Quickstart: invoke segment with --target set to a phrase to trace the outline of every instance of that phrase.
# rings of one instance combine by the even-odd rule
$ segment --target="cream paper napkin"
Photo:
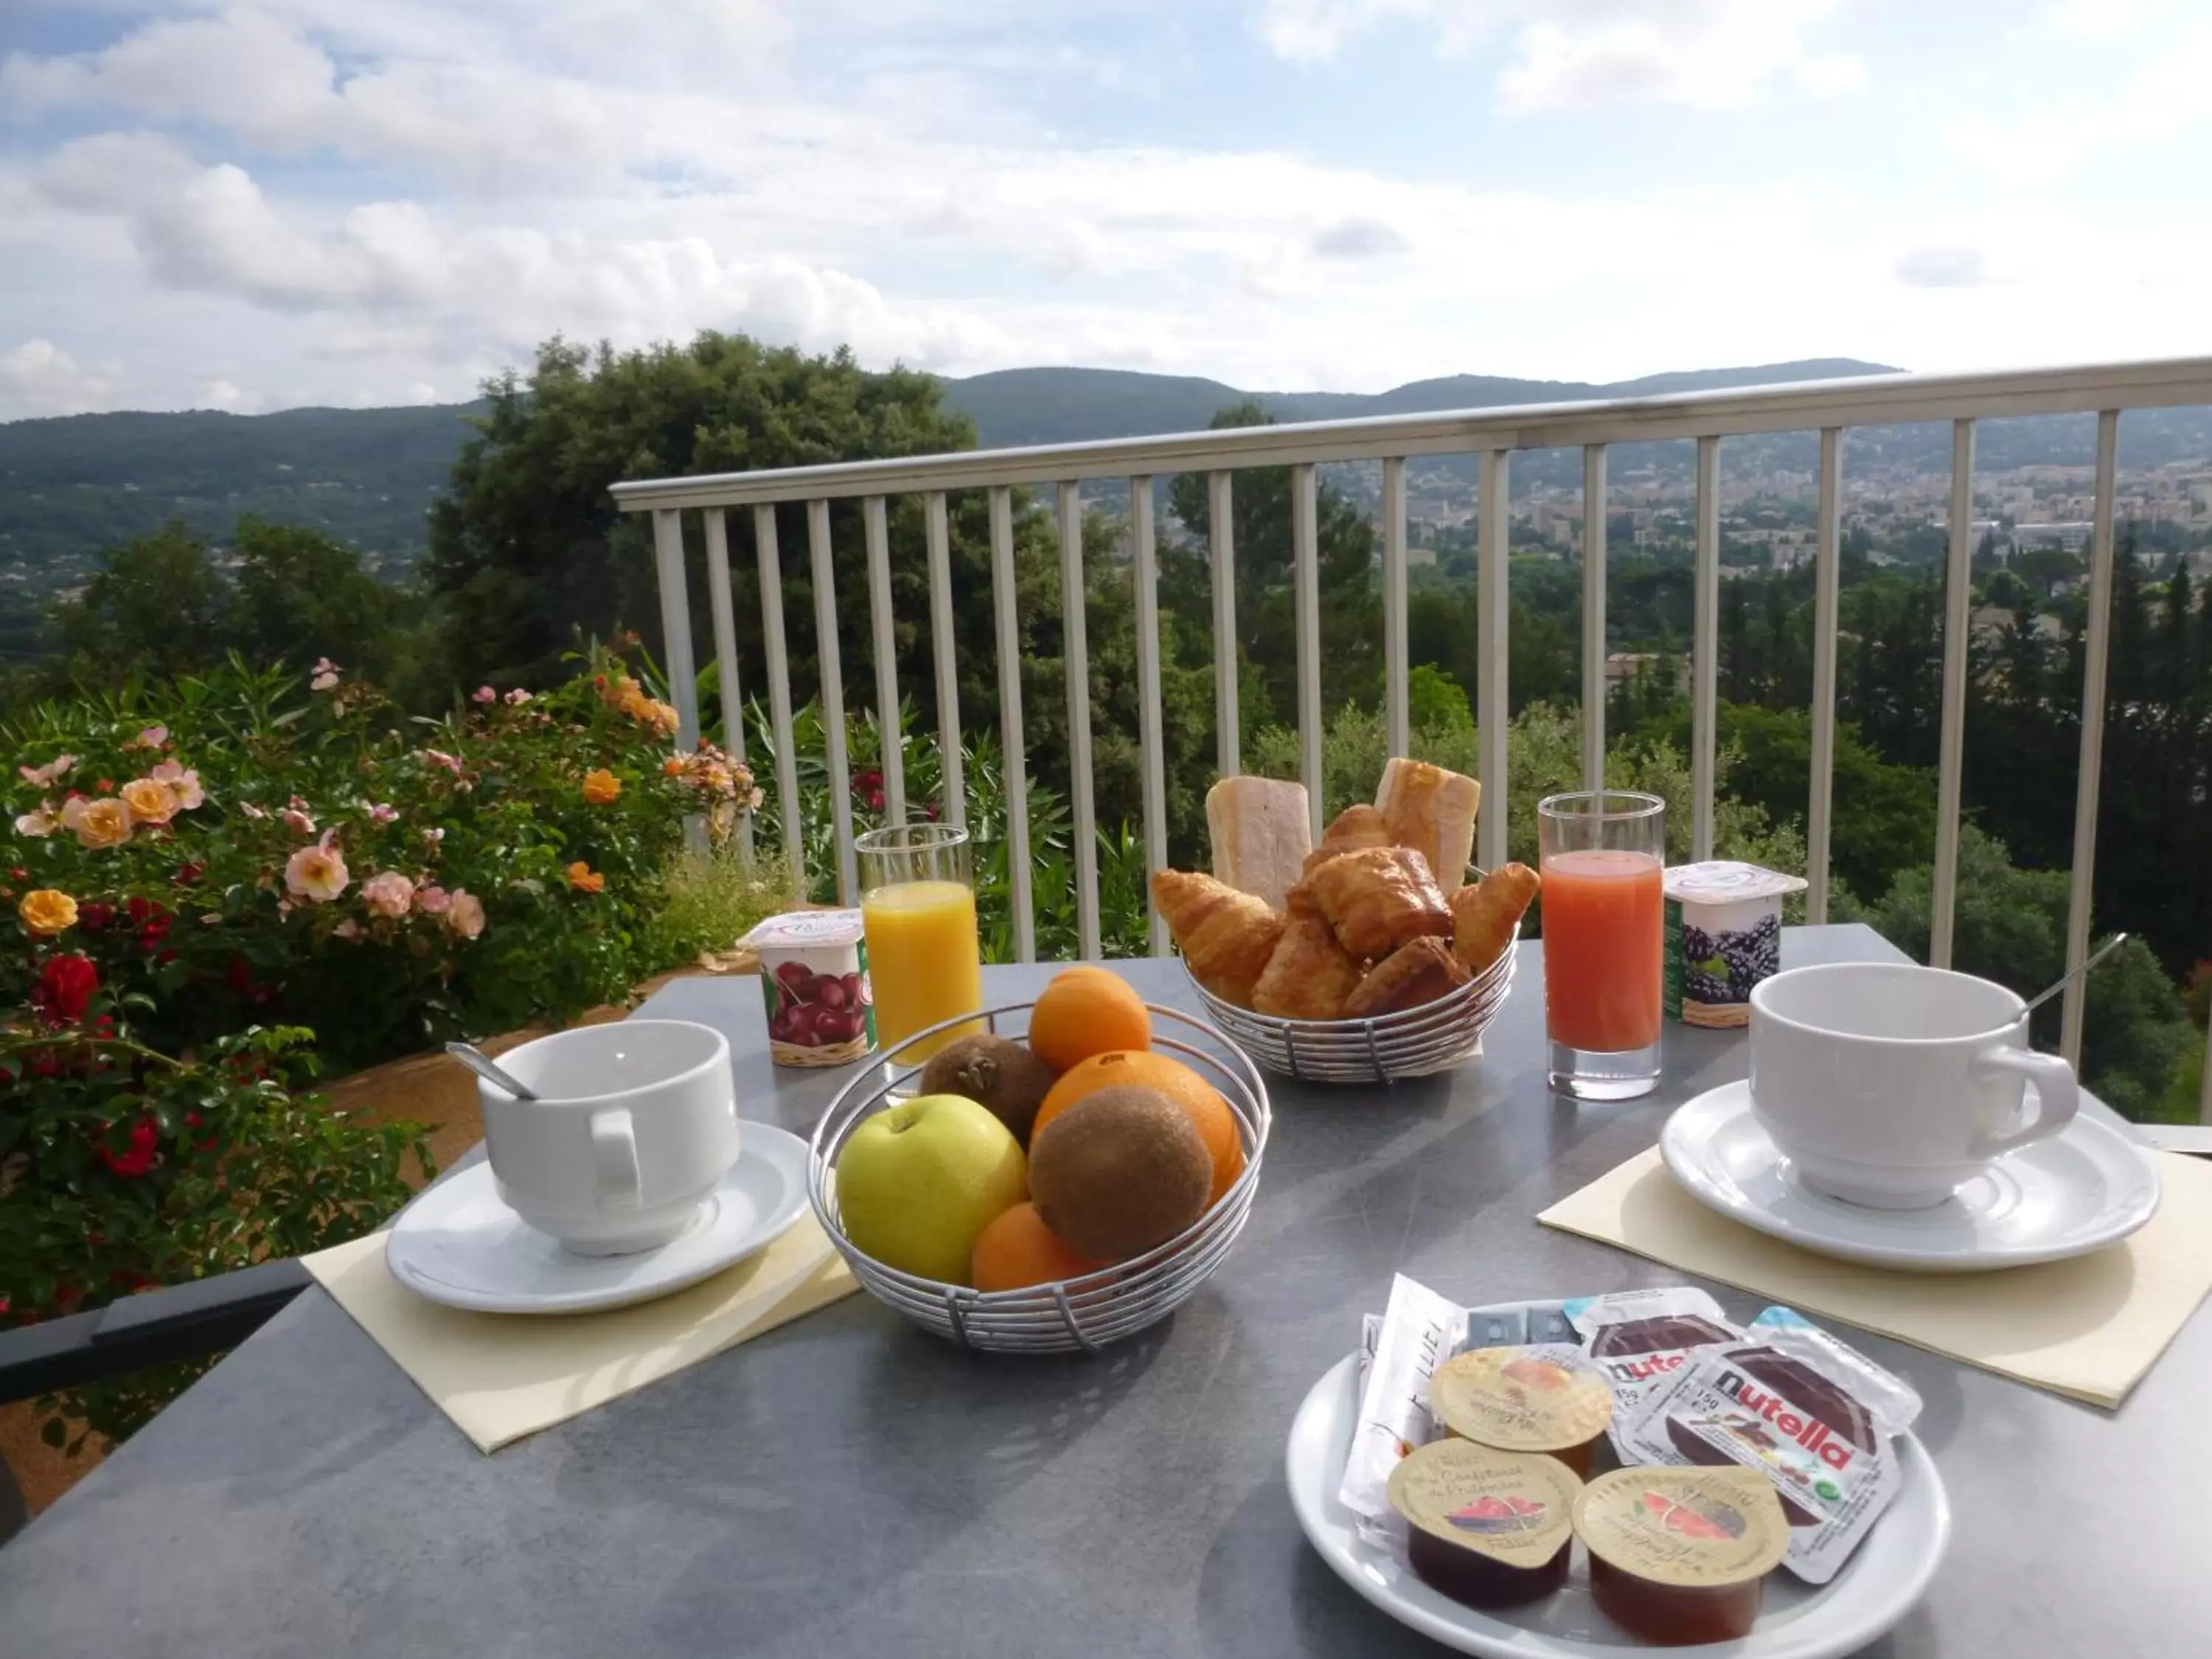
[[[811,1212],[758,1255],[691,1287],[656,1300],[596,1313],[537,1316],[475,1313],[433,1304],[404,1287],[386,1268],[384,1231],[303,1258],[313,1278],[484,1453],[595,1407],[852,1293],[858,1284]]]
[[[2121,1244],[2076,1259],[1984,1273],[1930,1274],[1883,1269],[1817,1255],[1740,1224],[1704,1206],[1678,1186],[1655,1146],[1540,1214],[1541,1224],[1604,1242],[1676,1267],[1768,1297],[1806,1314],[1822,1314],[2072,1398],[2112,1408],[2124,1400],[2212,1289],[2212,1164],[2168,1153],[2153,1153],[2163,1186],[2161,1206],[2151,1222]]]

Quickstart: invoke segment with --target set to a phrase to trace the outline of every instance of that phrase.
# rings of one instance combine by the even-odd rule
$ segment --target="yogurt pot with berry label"
[[[876,1047],[876,1030],[861,913],[856,909],[792,912],[763,920],[739,941],[757,951],[773,1060],[778,1065],[817,1067],[845,1064],[870,1054]]]
[[[1748,1025],[1752,989],[1778,970],[1783,897],[1807,888],[1806,879],[1735,860],[1711,860],[1668,868],[1663,873],[1665,946],[1662,1002],[1665,1013],[1692,1025],[1728,1028]]]

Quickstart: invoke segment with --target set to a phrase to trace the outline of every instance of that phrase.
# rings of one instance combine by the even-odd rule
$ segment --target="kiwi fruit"
[[[974,1100],[989,1110],[1026,1146],[1034,1117],[1058,1074],[1020,1042],[993,1034],[976,1034],[960,1037],[939,1050],[926,1065],[919,1082],[923,1094],[951,1093]]]
[[[1206,1210],[1213,1179],[1213,1166],[1205,1143],[1183,1109],[1164,1093],[1141,1085],[1124,1085],[1099,1089],[1052,1118],[1036,1137],[1029,1158],[1030,1197],[1047,1226],[1077,1253],[1104,1261],[1124,1261],[1162,1243],[1196,1221]]]

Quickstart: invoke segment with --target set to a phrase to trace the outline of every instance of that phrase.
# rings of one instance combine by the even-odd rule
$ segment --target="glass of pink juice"
[[[1663,933],[1662,890],[1664,802],[1655,795],[1601,790],[1549,797],[1539,804],[1543,943],[1551,1085],[1577,1099],[1620,1100],[1643,1095],[1656,1088],[1660,1069]]]

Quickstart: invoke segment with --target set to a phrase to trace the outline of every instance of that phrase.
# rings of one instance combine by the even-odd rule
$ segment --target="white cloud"
[[[2212,119],[2212,107],[2203,97],[2201,65],[2212,59],[2212,22],[2199,21],[2160,40],[2136,70],[2120,79],[2107,96],[2057,96],[2016,116],[1964,115],[1946,123],[1942,139],[1949,152],[2007,181],[2042,188],[2089,165],[2100,154],[2127,149],[2138,155],[2166,147]]]
[[[78,414],[110,406],[116,380],[112,371],[85,368],[49,338],[35,337],[22,342],[0,359],[0,419]]]
[[[1923,245],[1906,250],[1897,260],[1893,269],[1899,281],[1909,286],[1925,288],[1978,287],[1991,280],[1984,255],[1978,248],[1952,245]]]
[[[1569,7],[1534,0],[1267,0],[1259,23],[1262,37],[1279,56],[1316,62],[1334,57],[1352,38],[1388,21],[1413,21],[1432,26],[1444,54],[1465,52],[1500,32],[1510,34],[1510,52],[1497,82],[1504,113],[1521,114],[1647,100],[1713,109],[1753,105],[1778,85],[1820,97],[1848,91],[1861,83],[1863,65],[1852,53],[1814,49],[1806,35],[1835,9],[1835,0],[1585,0]]]
[[[2124,40],[2143,32],[2149,23],[2148,9],[2139,0],[2060,0],[2045,12],[2043,21],[2051,33],[2063,40],[2100,41]]]

